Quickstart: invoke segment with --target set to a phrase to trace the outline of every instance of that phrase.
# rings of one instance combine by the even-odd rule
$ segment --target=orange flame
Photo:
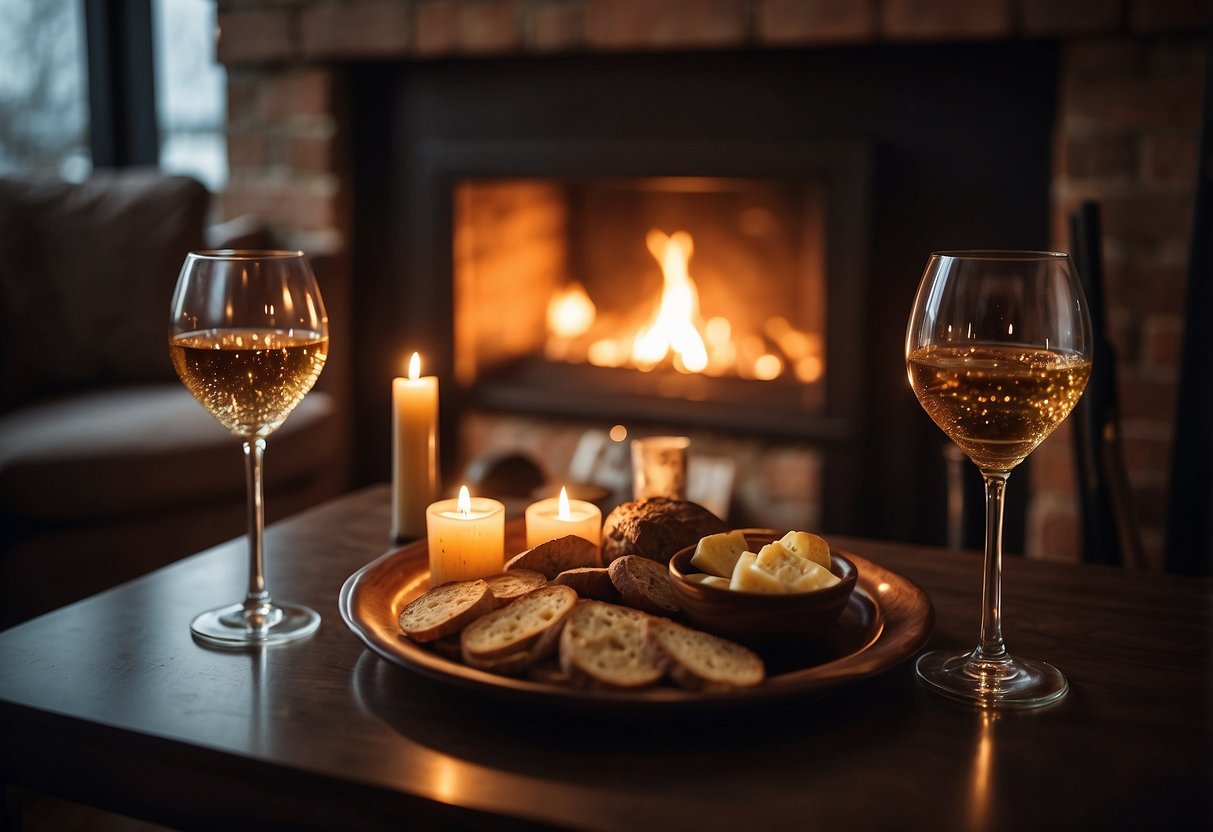
[[[660,363],[672,350],[675,368],[685,372],[700,372],[707,367],[708,359],[705,344],[695,324],[699,315],[698,290],[688,271],[688,262],[693,251],[693,240],[687,232],[679,231],[669,236],[657,229],[651,229],[646,237],[647,248],[661,265],[663,273],[663,289],[658,310],[651,324],[637,334],[632,351],[632,361],[642,369],[650,369]]]

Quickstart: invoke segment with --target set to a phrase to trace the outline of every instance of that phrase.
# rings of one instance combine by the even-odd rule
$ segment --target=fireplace
[[[958,246],[1046,247],[1055,63],[1048,44],[1018,43],[932,48],[877,46],[790,53],[608,56],[353,66],[355,302],[366,436],[381,431],[377,388],[408,352],[419,349],[442,377],[444,468],[452,475],[468,460],[468,419],[482,434],[493,417],[548,430],[554,424],[687,432],[708,448],[722,435],[795,451],[811,471],[800,485],[817,500],[806,520],[826,529],[915,540],[937,538],[943,525],[944,445],[907,391],[900,356],[907,311],[928,252]],[[662,316],[662,290],[685,291],[684,277],[693,280],[692,356],[664,344],[645,358],[636,347]],[[736,520],[785,522],[796,513],[762,514],[763,494],[754,490]],[[383,475],[369,448],[361,460],[367,480]]]

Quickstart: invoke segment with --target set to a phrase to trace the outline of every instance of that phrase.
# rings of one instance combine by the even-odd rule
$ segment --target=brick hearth
[[[344,66],[352,61],[462,59],[503,56],[706,50],[805,49],[875,43],[1051,39],[1060,43],[1059,88],[1052,194],[1054,247],[1068,248],[1067,212],[1082,199],[1097,199],[1104,211],[1108,317],[1118,358],[1127,459],[1135,502],[1151,563],[1160,567],[1172,433],[1205,53],[1203,34],[1209,9],[1199,0],[537,0],[219,0],[218,58],[229,70],[229,186],[221,199],[225,216],[260,213],[284,239],[308,250],[340,251],[351,232]],[[1071,559],[1078,557],[1077,514],[1069,433],[1063,428],[1033,456],[1027,553]]]

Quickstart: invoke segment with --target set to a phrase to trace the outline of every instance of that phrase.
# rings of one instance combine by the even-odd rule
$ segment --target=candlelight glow
[[[470,516],[471,508],[471,500],[467,485],[461,485],[457,500],[457,512],[464,517]]]
[[[557,518],[561,520],[571,520],[572,516],[566,487],[562,486],[559,497]]]
[[[414,352],[409,360],[408,371],[408,378],[414,381],[418,380],[420,376],[420,360],[418,352]]]

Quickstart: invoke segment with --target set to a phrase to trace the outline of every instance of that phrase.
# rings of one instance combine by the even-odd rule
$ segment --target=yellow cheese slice
[[[778,542],[786,549],[799,557],[807,559],[829,570],[831,564],[830,549],[828,543],[818,535],[803,531],[790,531]]]
[[[698,543],[695,554],[691,557],[691,563],[702,572],[723,578],[729,578],[732,574],[740,555],[747,550],[748,546],[742,532],[735,530],[729,532],[710,535],[702,538]]]
[[[731,577],[729,588],[734,590],[772,594],[784,594],[786,590],[781,582],[774,576],[756,566],[756,554],[747,551],[741,554]]]
[[[813,561],[792,553],[779,542],[775,542],[762,547],[754,562],[754,568],[769,574],[790,592],[804,592],[826,587],[838,583],[840,579]]]

